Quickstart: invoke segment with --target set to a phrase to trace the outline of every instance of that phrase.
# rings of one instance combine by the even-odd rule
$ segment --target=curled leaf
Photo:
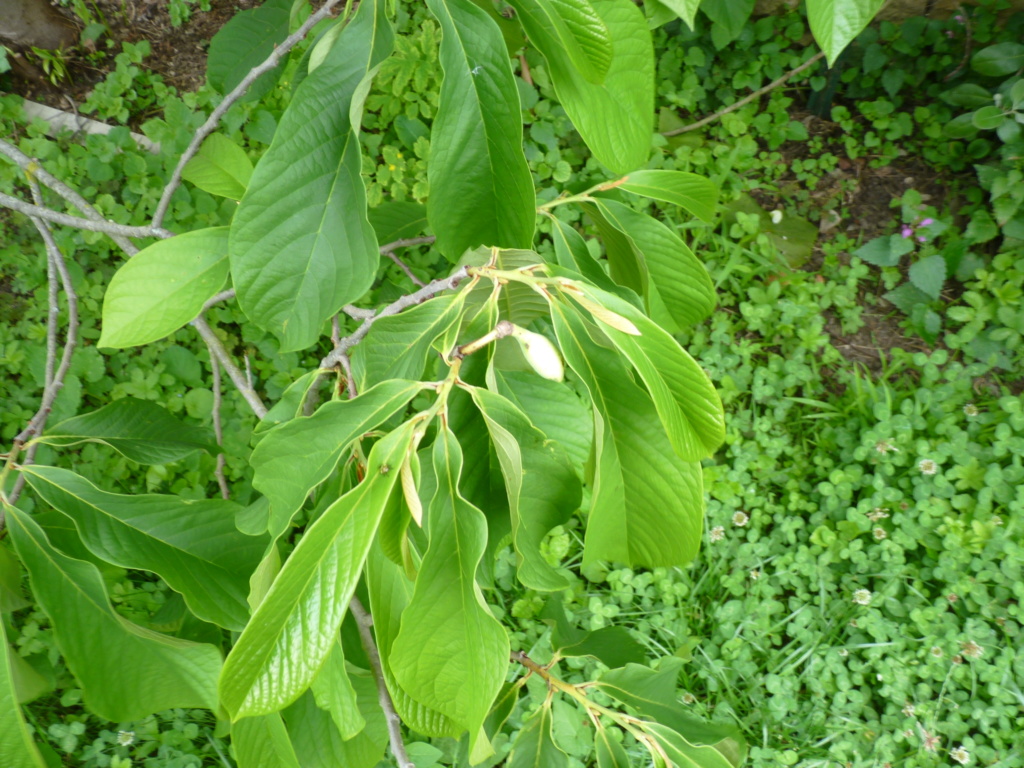
[[[517,340],[527,361],[540,376],[553,381],[562,381],[564,376],[564,367],[558,351],[552,342],[543,335],[524,329],[515,325],[510,335]]]

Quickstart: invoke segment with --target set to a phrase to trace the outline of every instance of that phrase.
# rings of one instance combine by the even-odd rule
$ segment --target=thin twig
[[[391,749],[399,768],[415,768],[406,751],[401,731],[401,721],[396,711],[385,682],[380,656],[374,639],[372,627],[374,621],[357,597],[353,597],[349,605],[350,610],[356,621],[362,645],[370,662],[371,670],[377,686],[379,703],[384,712],[388,730]]]
[[[26,172],[32,175],[74,207],[81,211],[87,219],[97,222],[106,222],[105,218],[77,192],[46,171],[38,161],[21,152],[16,146],[0,139],[0,153],[6,156]],[[134,255],[139,250],[131,241],[121,235],[111,234],[111,238],[130,256]],[[36,204],[42,205],[41,201],[37,199]]]
[[[267,409],[259,396],[246,380],[245,376],[231,358],[223,344],[206,321],[201,315],[191,322],[208,346],[211,352],[211,358],[215,355],[231,380],[258,418],[262,419],[267,414]]]
[[[381,255],[386,256],[392,260],[407,276],[417,286],[422,287],[427,284],[419,279],[405,262],[393,252],[396,248],[406,247],[423,244],[429,244],[435,242],[435,237],[431,236],[424,236],[415,238],[401,239],[393,242],[381,247],[380,250]]]
[[[98,221],[64,214],[42,206],[27,203],[4,193],[0,193],[0,205],[17,211],[31,217],[35,217],[54,223],[85,230],[120,235],[127,237],[157,237],[166,239],[175,236],[172,232],[157,227],[147,226],[127,226],[106,220]]]
[[[791,70],[779,78],[737,102],[697,122],[667,131],[662,132],[662,136],[672,136],[696,130],[717,120],[726,114],[736,111],[752,101],[786,83],[789,79],[811,67],[825,56],[825,52],[819,52],[802,64]]]
[[[303,23],[296,32],[288,37],[260,64],[253,68],[233,90],[224,98],[194,135],[188,147],[179,159],[171,178],[165,187],[152,220],[153,227],[160,227],[170,205],[171,197],[181,182],[183,169],[196,153],[207,136],[214,131],[223,116],[237,100],[243,96],[259,76],[275,68],[283,57],[298,43],[304,39],[309,30],[327,16],[330,12],[341,0],[327,0],[323,6]]]
[[[213,399],[212,418],[217,445],[222,449],[217,455],[215,473],[223,500],[229,499],[230,494],[224,471],[226,459],[223,449],[223,435],[221,419],[222,394],[221,367],[217,357],[208,346],[210,355],[213,383]]]
[[[962,4],[958,6],[958,14],[953,19],[960,18],[965,31],[964,50],[963,57],[956,68],[943,78],[943,82],[947,82],[957,76],[967,65],[970,59],[972,51],[972,27],[969,14]]]
[[[202,305],[201,314],[206,312],[207,310],[216,305],[225,301],[228,301],[234,298],[236,293],[234,288],[220,292],[209,299]]]

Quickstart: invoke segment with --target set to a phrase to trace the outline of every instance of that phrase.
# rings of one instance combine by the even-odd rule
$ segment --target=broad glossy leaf
[[[736,768],[717,750],[711,746],[700,746],[692,744],[670,728],[656,723],[652,723],[645,726],[645,730],[656,738],[662,748],[676,768]]]
[[[123,348],[147,344],[167,336],[193,320],[200,312],[204,303],[222,289],[228,274],[228,227],[214,227],[190,232],[157,242],[143,249],[120,267],[111,280],[104,297],[102,313],[102,334],[96,345],[101,348]]]
[[[843,49],[861,33],[875,16],[883,4],[885,0],[807,0],[807,14],[812,33],[818,43],[825,52],[829,67],[833,65]]]
[[[513,743],[511,753],[505,765],[509,768],[566,768],[569,764],[569,757],[555,743],[552,737],[552,717],[550,704],[546,703],[537,712],[524,722]]]
[[[378,245],[367,215],[359,143],[349,117],[354,94],[368,72],[390,54],[393,36],[384,8],[385,0],[362,3],[323,63],[303,80],[280,121],[271,146],[258,163],[232,223],[230,237],[231,271],[240,306],[251,320],[280,338],[282,351],[302,350],[316,342],[325,322],[345,304],[360,297],[372,284],[379,261]]]
[[[47,503],[73,519],[85,545],[97,556],[120,567],[151,571],[162,577],[171,588],[181,593],[192,612],[202,619],[232,630],[241,630],[250,618],[248,605],[249,577],[261,560],[267,544],[265,537],[246,536],[235,528],[236,503],[222,500],[189,500],[169,495],[126,495],[107,493],[73,472],[55,467],[32,465],[21,470],[31,486]]]
[[[398,469],[411,445],[412,429],[408,423],[376,442],[368,457],[366,479],[335,502],[306,531],[225,662],[219,686],[222,704],[233,719],[273,712],[293,702],[309,687],[332,647],[359,578],[385,504],[398,477]]]
[[[509,642],[505,631],[486,606],[474,577],[488,538],[484,514],[463,499],[458,489],[462,466],[462,451],[456,438],[447,428],[441,429],[435,441],[432,458],[438,487],[428,511],[429,545],[423,559],[411,601],[402,615],[401,626],[391,651],[390,662],[396,681],[413,699],[447,717],[470,734],[471,752],[477,747],[483,722],[503,683],[509,662]]]
[[[686,22],[687,25],[693,30],[696,13],[701,3],[701,0],[659,0],[659,2],[670,9]]]
[[[182,178],[209,193],[238,201],[242,198],[252,175],[253,165],[243,149],[222,134],[214,133],[205,140],[197,154],[188,162],[182,171]]]
[[[637,248],[632,240],[622,229],[623,225],[616,221],[614,213],[607,205],[608,201],[601,200],[596,204],[585,204],[581,207],[594,224],[605,250],[611,280],[616,284],[628,289],[641,296],[649,295],[649,274],[643,253]]]
[[[29,600],[25,598],[22,586],[22,569],[16,557],[4,542],[0,540],[0,614],[8,613],[19,610],[31,604]]]
[[[162,635],[129,622],[111,608],[102,577],[93,565],[67,556],[53,548],[40,527],[25,513],[9,505],[6,510],[9,531],[19,556],[30,575],[34,595],[40,607],[50,617],[57,646],[82,689],[85,705],[99,716],[116,722],[141,719],[157,711],[175,708],[217,708],[216,682],[221,663],[220,652],[212,645],[194,643]]]
[[[553,304],[552,320],[565,360],[586,384],[594,404],[596,469],[584,549],[584,563],[606,560],[651,567],[687,564],[695,555],[699,546],[703,512],[703,494],[700,464],[677,458],[649,396],[631,380],[618,354],[593,342],[581,317],[561,303]]]
[[[558,264],[564,268],[577,272],[588,281],[604,289],[624,296],[628,295],[635,301],[639,302],[639,298],[614,282],[590,253],[585,240],[572,226],[552,216],[552,230],[551,234]],[[597,210],[591,205],[592,212]],[[631,252],[631,258],[635,258]]]
[[[382,205],[368,210],[368,218],[376,234],[379,244],[384,245],[402,239],[412,238],[423,234],[427,226],[426,207],[421,204],[408,201],[386,201]]]
[[[706,222],[712,224],[719,195],[718,189],[711,180],[701,175],[671,170],[640,170],[628,174],[626,182],[620,184],[618,188],[631,193],[677,205]]]
[[[519,96],[500,31],[485,12],[468,0],[428,0],[427,4],[443,30],[439,56],[444,73],[438,110],[432,127],[428,174],[430,194],[427,204],[428,219],[437,237],[437,249],[453,262],[468,249],[481,245],[528,249],[532,242],[536,215],[533,183],[523,150],[522,124]]]
[[[221,94],[226,94],[235,88],[253,67],[265,60],[275,47],[287,37],[292,0],[267,0],[257,8],[236,13],[211,40],[207,66],[207,77],[211,86]],[[259,77],[246,94],[248,100],[257,100],[272,88],[280,71],[280,67]]]
[[[255,427],[253,431],[254,435],[257,439],[272,428],[301,416],[303,412],[303,406],[311,389],[323,373],[319,370],[312,370],[295,379],[285,390],[277,401]]]
[[[356,692],[347,670],[342,644],[339,637],[333,645],[326,660],[311,684],[311,691],[317,706],[329,714],[342,740],[352,739],[366,727],[366,721],[359,710]]]
[[[597,204],[606,218],[617,228],[627,236],[642,259],[649,277],[648,292],[645,297],[654,320],[665,327],[675,325],[684,329],[705,319],[714,308],[716,299],[713,284],[704,266],[677,234],[660,221],[611,200],[602,200]],[[658,301],[667,315],[667,319],[658,315]]]
[[[296,418],[269,431],[253,452],[250,461],[254,471],[253,486],[270,500],[271,510],[269,532],[274,539],[285,530],[296,511],[300,509],[310,491],[326,479],[333,472],[347,447],[367,432],[379,426],[404,408],[424,386],[417,382],[395,380],[383,383],[348,401],[333,401],[323,405],[309,417]]]
[[[594,744],[597,768],[630,768],[631,764],[628,756],[620,741],[611,735],[611,729],[602,727],[595,730]]]
[[[386,557],[378,544],[372,547],[367,563],[367,582],[376,643],[380,654],[383,673],[396,710],[404,724],[412,730],[428,736],[439,737],[458,737],[462,730],[446,716],[414,700],[398,684],[391,670],[390,659],[394,640],[398,636],[402,614],[412,598],[414,583],[406,577],[401,568]]]
[[[280,714],[275,712],[257,717],[243,718],[232,725],[232,744],[239,768],[300,768],[300,764]]]
[[[559,101],[597,159],[615,173],[623,174],[644,165],[648,159],[653,130],[654,100],[654,57],[651,36],[643,12],[629,0],[591,0],[592,5],[611,35],[613,58],[602,83],[598,85],[587,81],[576,69],[561,43],[554,25],[532,4],[525,2],[514,3],[529,39],[545,57]]]
[[[541,543],[551,529],[566,522],[579,507],[582,491],[579,479],[564,450],[554,442],[547,440],[542,432],[533,425],[525,414],[500,394],[474,387],[469,391],[485,420],[504,477],[512,521],[513,542],[517,555],[517,571],[519,579],[528,588],[554,592],[569,586],[568,580],[547,562],[541,554]]]
[[[552,628],[551,640],[552,646],[561,656],[593,656],[609,667],[616,667],[631,663],[644,663],[647,657],[645,650],[624,627],[611,626],[588,632],[573,625],[567,615],[560,595],[554,594],[549,597],[539,617]]]
[[[7,641],[4,621],[0,619],[0,759],[5,768],[45,768],[46,764],[39,753],[22,714],[15,688],[11,663],[14,655]]]
[[[613,295],[596,288],[586,288],[585,295],[630,321],[640,332],[640,336],[628,334],[602,323],[598,323],[602,330],[629,360],[639,373],[646,386],[677,455],[685,461],[698,461],[713,454],[725,439],[725,417],[720,397],[704,370],[679,344],[676,340],[633,306]]]
[[[219,452],[212,431],[183,423],[162,407],[153,402],[127,397],[115,401],[96,411],[66,420],[50,428],[36,441],[60,447],[76,445],[82,442],[98,442],[109,446],[130,460],[143,464],[165,464],[174,462],[198,450],[204,450],[213,455]]]
[[[354,350],[352,356],[353,371],[360,388],[395,379],[418,380],[422,375],[433,345],[459,322],[465,303],[465,291],[437,297],[398,314],[375,321],[365,339]]]
[[[581,76],[590,83],[600,84],[607,75],[613,56],[611,36],[605,23],[587,0],[514,0],[510,4],[516,9],[517,15],[528,14],[541,17],[557,38],[569,60]]]

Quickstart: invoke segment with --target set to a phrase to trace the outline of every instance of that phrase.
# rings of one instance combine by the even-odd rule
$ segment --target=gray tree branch
[[[27,203],[4,193],[0,193],[0,205],[22,213],[28,216],[38,218],[49,222],[80,229],[127,237],[157,237],[166,239],[175,236],[172,232],[157,227],[145,226],[127,226],[106,220],[98,221],[64,214],[42,206]]]

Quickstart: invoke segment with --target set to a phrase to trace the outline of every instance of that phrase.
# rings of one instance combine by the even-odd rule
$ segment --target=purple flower
[[[907,238],[911,237],[913,234],[913,228],[909,226],[904,226],[901,231],[902,237]]]
[[[931,225],[935,223],[933,219],[929,217],[922,220],[917,226],[920,227],[926,227]]]

